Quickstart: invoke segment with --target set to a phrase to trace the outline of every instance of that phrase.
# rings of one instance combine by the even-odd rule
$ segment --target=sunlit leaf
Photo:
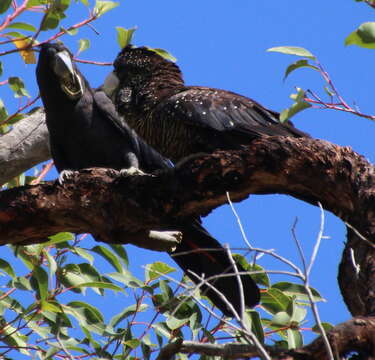
[[[113,244],[109,244],[109,245],[120,258],[127,267],[129,265],[129,261],[128,258],[127,253],[123,245]]]
[[[291,320],[291,316],[286,312],[284,311],[282,311],[275,314],[272,319],[271,322],[273,325],[285,326],[289,325]]]
[[[90,47],[90,40],[88,39],[80,39],[79,42],[79,46],[78,53],[80,53],[86,50]]]
[[[361,24],[358,29],[351,33],[345,40],[345,45],[356,45],[365,48],[371,49],[375,49],[375,22],[367,22],[362,24]]]
[[[153,48],[147,47],[147,49],[156,53],[164,58],[173,62],[176,62],[177,60],[174,56],[167,51],[163,49],[157,48]]]
[[[233,254],[233,257],[244,269],[245,270],[250,272],[255,271],[259,273],[249,275],[256,283],[269,287],[270,283],[269,278],[267,274],[261,266],[257,264],[249,264],[246,259],[246,258],[239,254]]]
[[[116,271],[121,272],[122,272],[122,266],[119,260],[116,255],[113,254],[112,251],[107,248],[103,246],[95,246],[96,247],[92,248],[92,251],[98,254],[103,257],[106,261],[114,267]]]
[[[289,74],[297,69],[306,67],[314,70],[319,71],[319,68],[309,63],[308,60],[302,59],[301,59],[289,65],[286,70],[284,77],[284,81],[288,76]]]
[[[48,242],[44,243],[44,246],[47,247],[52,245],[61,243],[69,241],[74,240],[74,236],[72,233],[66,232],[62,232],[52,236],[47,237],[50,239]]]
[[[128,29],[126,29],[122,27],[116,27],[117,35],[117,41],[121,49],[122,48],[123,48],[129,44],[131,44],[133,35],[136,30],[136,27]]]
[[[48,263],[48,267],[50,271],[52,277],[56,273],[57,265],[57,264],[53,256],[47,251],[43,251],[43,253],[46,258]]]
[[[150,281],[154,280],[158,278],[163,275],[173,272],[177,269],[171,267],[165,263],[161,262],[154,262],[154,263],[146,265],[145,275],[147,283],[149,281]]]
[[[115,327],[123,320],[129,316],[139,312],[143,312],[147,310],[149,305],[145,304],[141,304],[138,306],[135,304],[128,307],[124,310],[118,314],[113,317],[112,318],[109,323],[110,326]]]
[[[301,47],[287,46],[283,46],[279,47],[275,47],[267,49],[268,52],[277,52],[285,54],[299,56],[308,58],[312,60],[316,60],[316,57],[308,50]]]
[[[272,314],[275,314],[281,311],[286,311],[289,304],[292,300],[292,298],[286,295],[278,289],[271,288],[266,291],[267,292],[262,292],[261,295],[261,302],[264,309]]]
[[[123,289],[117,285],[105,282],[89,282],[85,283],[82,283],[77,285],[77,287],[83,288],[84,287],[94,288],[105,289],[110,289],[116,291],[123,291]]]
[[[32,49],[24,50],[29,44],[31,42],[27,39],[14,39],[13,42],[18,49],[24,49],[19,51],[19,52],[22,58],[26,64],[34,64],[36,63],[36,59],[34,51]]]
[[[281,291],[285,294],[292,296],[295,296],[297,299],[302,300],[309,300],[306,289],[303,285],[287,282],[279,282],[274,284],[273,283],[272,287]],[[319,293],[318,291],[310,287],[310,289],[313,295],[313,299],[315,302],[320,301],[326,301]]]
[[[324,322],[320,324],[322,325],[322,326],[325,331],[327,332],[334,328],[334,325],[333,325],[329,323]],[[312,331],[316,333],[320,334],[320,330],[318,326],[319,325],[316,325],[312,327]]]
[[[79,308],[84,309],[85,315],[88,322],[99,322],[97,321],[103,322],[104,318],[101,312],[95,307],[87,303],[79,301],[72,301],[66,305],[75,308]]]
[[[94,14],[95,14],[99,17],[103,15],[105,13],[120,5],[120,3],[119,2],[109,1],[100,0],[96,0],[95,6],[94,9]]]
[[[307,102],[304,100],[305,94],[305,93],[302,89],[298,88],[297,89],[298,93],[297,94],[293,94],[290,96],[295,102],[292,106],[282,111],[280,115],[280,122],[284,122],[288,120],[295,115],[303,110],[311,107],[311,104]]]
[[[33,273],[31,278],[31,282],[32,284],[35,280],[37,284],[37,289],[36,289],[40,299],[43,300],[47,299],[48,293],[48,275],[44,269],[40,267],[36,267],[33,271]]]
[[[3,121],[8,117],[8,113],[2,100],[0,98],[0,121]]]
[[[0,258],[0,270],[4,271],[6,273],[13,278],[16,276],[16,275],[11,265],[6,261]]]
[[[14,95],[16,98],[24,96],[29,97],[30,97],[29,93],[28,93],[22,80],[18,77],[11,77],[8,79],[8,83],[10,87],[14,93]]]
[[[15,23],[11,23],[5,28],[13,28],[20,29],[22,30],[35,32],[36,30],[36,28],[32,25],[28,23],[20,22],[13,22]]]
[[[72,251],[78,255],[79,256],[83,258],[88,261],[92,265],[94,262],[94,257],[86,250],[79,247],[74,247]]]
[[[303,339],[302,335],[299,330],[288,329],[287,332],[287,334],[288,348],[291,349],[299,348],[303,346]]]

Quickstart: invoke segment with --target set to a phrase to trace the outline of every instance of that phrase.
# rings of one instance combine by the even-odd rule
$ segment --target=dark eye
[[[47,53],[49,57],[54,57],[57,52],[58,51],[54,48],[50,47],[49,49],[48,47]]]

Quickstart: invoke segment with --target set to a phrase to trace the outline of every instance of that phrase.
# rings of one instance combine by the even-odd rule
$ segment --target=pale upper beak
[[[114,94],[120,83],[120,81],[116,74],[113,72],[111,72],[106,78],[102,87],[102,88],[106,95],[110,98],[112,98]]]
[[[53,65],[53,69],[56,75],[60,78],[61,82],[61,88],[70,98],[74,99],[78,98],[82,96],[84,91],[84,84],[82,80],[80,75],[75,71],[71,57],[69,53],[66,50],[59,52],[55,55],[55,60]]]

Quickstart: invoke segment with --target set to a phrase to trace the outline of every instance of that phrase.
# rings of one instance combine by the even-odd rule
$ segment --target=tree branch
[[[14,125],[12,130],[0,137],[0,184],[4,184],[31,167],[50,158],[50,153],[48,145],[48,131],[45,122],[45,118],[43,109],[39,109],[18,122]]]
[[[232,201],[241,201],[250,194],[261,194],[278,193],[287,194],[314,204],[318,201],[327,209],[348,223],[372,243],[374,242],[375,220],[374,186],[375,182],[374,167],[363,158],[347,147],[340,147],[322,140],[273,137],[254,140],[249,147],[240,151],[219,151],[211,155],[204,155],[187,159],[175,168],[153,176],[113,177],[106,169],[94,169],[78,172],[62,186],[55,183],[23,187],[0,193],[0,243],[41,242],[48,236],[60,231],[91,232],[97,240],[108,242],[137,243],[142,239],[142,246],[152,248],[152,242],[145,240],[150,230],[173,230],[174,225],[193,215],[206,214],[215,208],[227,202],[226,191],[230,191]],[[375,308],[374,299],[375,279],[374,248],[350,230],[339,274],[339,281],[344,298],[353,315],[370,315]],[[353,269],[352,252],[361,270],[358,275]]]
[[[374,355],[373,344],[375,336],[375,318],[369,318],[357,317],[338,325],[329,332],[328,335],[331,344],[335,351],[335,356],[338,359],[346,355],[350,352],[357,352],[365,358],[372,359]],[[177,341],[167,345],[161,349],[157,360],[171,360],[176,353],[194,354],[198,354],[210,356],[220,356],[226,359],[253,358],[260,356],[256,346],[236,343],[218,344],[211,344],[188,341]],[[330,360],[321,338],[319,338],[303,348],[290,350],[280,349],[270,346],[264,346],[274,360]]]

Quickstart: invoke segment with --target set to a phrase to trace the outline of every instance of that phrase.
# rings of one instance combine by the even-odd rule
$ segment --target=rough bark
[[[339,283],[345,301],[353,315],[371,316],[374,312],[375,268],[374,259],[375,205],[374,201],[375,185],[374,167],[363,158],[347,147],[340,147],[321,140],[274,137],[255,140],[248,148],[241,151],[217,152],[211,155],[203,155],[191,158],[178,165],[175,169],[149,176],[116,177],[104,169],[83,170],[75,175],[62,186],[56,183],[18,188],[0,193],[0,243],[40,242],[58,231],[90,232],[99,240],[108,242],[137,243],[144,238],[150,229],[173,229],[174,224],[193,215],[205,214],[226,202],[226,191],[230,192],[232,201],[241,201],[250,194],[261,194],[280,193],[290,195],[313,204],[320,202],[324,208],[332,212],[355,229],[348,232],[348,239],[339,270]],[[152,248],[156,245],[146,240],[141,245]]]
[[[357,317],[338,325],[327,334],[334,352],[334,356],[338,359],[354,351],[361,355],[361,359],[371,359],[375,358],[374,338],[375,338],[375,318],[371,318]],[[160,352],[157,360],[171,360],[176,353],[194,354],[198,354],[210,356],[220,356],[226,359],[252,358],[259,357],[260,353],[255,346],[236,343],[218,344],[214,344],[200,343],[188,341],[177,341],[164,347]],[[279,349],[272,346],[266,346],[265,348],[272,358],[276,360],[329,360],[324,344],[320,338],[319,338],[303,348],[291,350]]]
[[[44,110],[40,108],[16,123],[11,131],[0,137],[0,184],[3,184],[30,168],[50,158],[50,153],[48,145],[48,131],[45,122]]]

